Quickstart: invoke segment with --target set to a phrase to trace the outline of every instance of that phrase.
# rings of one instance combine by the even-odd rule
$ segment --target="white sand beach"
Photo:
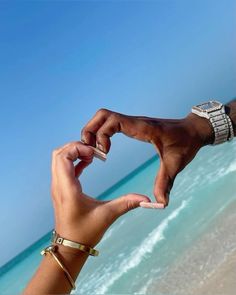
[[[194,291],[190,294],[195,295],[203,294],[208,295],[223,295],[221,294],[228,295],[235,295],[236,293],[236,252],[235,250],[232,254],[227,257],[226,261],[222,263],[223,264],[219,266],[215,272],[203,285],[198,288],[194,289]]]
[[[210,225],[208,231],[203,234],[201,238],[195,241],[191,249],[179,257],[175,262],[173,266],[167,273],[163,275],[162,279],[155,282],[148,288],[147,293],[159,294],[190,295],[197,295],[201,294],[208,295],[236,295],[236,232],[235,228],[236,220],[236,202],[234,201],[225,208]]]

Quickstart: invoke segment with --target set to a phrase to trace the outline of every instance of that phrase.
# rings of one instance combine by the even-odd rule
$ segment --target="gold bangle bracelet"
[[[53,246],[49,246],[42,250],[41,253],[42,256],[47,254],[48,253],[52,256],[57,263],[63,271],[71,286],[74,291],[76,288],[75,283],[73,279],[70,274],[66,268],[60,260],[55,253],[57,248],[58,247],[51,245]]]
[[[66,239],[62,237],[54,230],[52,233],[52,238],[51,242],[56,244],[63,245],[67,247],[73,248],[81,251],[87,253],[92,256],[97,256],[99,255],[99,251],[89,246],[81,244],[81,243],[76,242],[69,240]]]

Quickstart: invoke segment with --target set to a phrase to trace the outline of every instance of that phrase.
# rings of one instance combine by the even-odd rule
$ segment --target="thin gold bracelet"
[[[53,245],[51,245],[42,250],[41,253],[42,256],[46,255],[48,253],[52,256],[57,263],[63,271],[70,284],[71,285],[73,290],[77,289],[76,288],[75,283],[73,279],[70,274],[66,268],[60,260],[55,253],[57,249],[57,247]]]

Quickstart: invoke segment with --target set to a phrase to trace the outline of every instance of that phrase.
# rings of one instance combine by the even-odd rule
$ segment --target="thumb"
[[[175,175],[171,177],[168,173],[166,167],[162,161],[161,164],[161,165],[155,181],[154,190],[154,195],[157,201],[158,202],[164,204],[164,206],[168,206],[169,200],[169,194],[174,182]]]
[[[139,194],[131,193],[118,198],[108,202],[107,205],[111,211],[114,215],[114,219],[115,219],[126,213],[131,210],[136,208],[139,207],[140,202],[151,202],[151,201],[147,196]]]

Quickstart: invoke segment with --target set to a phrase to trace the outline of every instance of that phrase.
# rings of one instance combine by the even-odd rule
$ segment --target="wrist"
[[[89,255],[88,254],[81,251],[69,248],[62,245],[56,245],[57,249],[57,255],[66,267],[69,272],[74,280],[75,281],[87,259]]]
[[[208,119],[198,116],[190,112],[184,120],[184,122],[190,133],[198,138],[199,143],[201,146],[205,146],[213,143],[214,141],[214,131],[212,126]]]
[[[72,286],[65,273],[59,265],[53,256],[48,253],[44,257],[36,273],[31,280],[22,294],[28,295],[29,294],[69,294],[72,289]],[[79,252],[75,254],[68,249],[62,249],[62,246],[58,246],[55,254],[59,260],[67,270],[74,282],[75,282],[78,275],[88,257],[87,253]]]
[[[73,286],[65,273],[58,264],[54,257],[52,255],[46,254],[42,262],[38,271],[38,276],[42,277],[44,282],[41,288],[38,289],[38,294],[63,294],[69,294]],[[74,283],[75,282],[80,272],[88,257],[85,253],[77,251],[77,253],[74,253],[67,249],[63,249],[64,247],[60,245],[56,245],[56,250],[54,254],[69,274]],[[49,281],[45,280],[45,277],[50,277]],[[24,294],[32,294],[30,292]]]

